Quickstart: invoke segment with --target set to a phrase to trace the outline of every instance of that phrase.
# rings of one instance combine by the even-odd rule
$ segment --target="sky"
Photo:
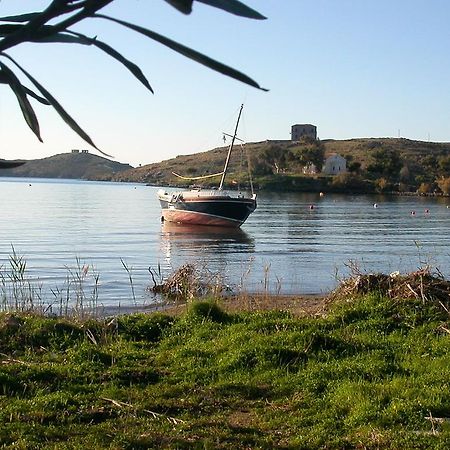
[[[162,0],[117,0],[101,12],[142,26],[171,38],[244,72],[270,92],[264,92],[212,71],[139,34],[100,19],[90,19],[72,29],[102,40],[140,66],[155,91],[153,96],[121,65],[93,46],[50,44],[24,44],[7,51],[50,91],[85,130],[101,150],[113,156],[115,160],[135,166],[162,161],[183,154],[193,154],[223,145],[222,132],[232,133],[240,104],[245,103],[238,135],[247,142],[290,138],[291,124],[310,123],[317,125],[319,139],[347,139],[361,137],[401,137],[426,141],[450,142],[450,1],[439,0],[242,0],[268,18],[263,21],[241,18],[200,3],[195,3],[193,13],[187,17]],[[14,96],[5,85],[0,85],[0,159],[37,159],[80,148],[99,154],[72,131],[51,108],[33,102],[39,120],[44,143],[40,143],[25,123]],[[50,1],[0,0],[0,16],[35,11],[46,6]],[[23,84],[32,87],[22,76]]]

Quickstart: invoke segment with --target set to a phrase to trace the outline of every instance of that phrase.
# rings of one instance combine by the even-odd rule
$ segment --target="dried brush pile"
[[[344,279],[333,293],[333,297],[340,298],[344,297],[349,298],[367,294],[371,292],[377,292],[384,296],[393,299],[420,299],[423,301],[430,301],[439,302],[443,308],[447,310],[450,306],[450,282],[443,277],[441,273],[432,273],[429,266],[407,274],[402,274],[395,272],[388,275],[380,273],[374,274],[353,273],[349,278]]]
[[[222,278],[219,273],[214,273],[204,268],[198,268],[193,264],[184,264],[166,279],[158,283],[155,278],[156,273],[149,269],[153,282],[153,286],[148,289],[155,294],[161,294],[171,300],[184,301],[207,296],[219,296],[229,289],[224,283]]]

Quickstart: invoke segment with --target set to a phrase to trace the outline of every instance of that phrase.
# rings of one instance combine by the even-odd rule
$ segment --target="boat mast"
[[[222,190],[229,163],[230,158],[234,143],[236,138],[239,122],[241,116],[242,110],[244,105],[242,103],[240,109],[235,128],[234,134],[232,138],[231,144],[230,144],[222,176],[221,181],[219,186],[219,190]]]

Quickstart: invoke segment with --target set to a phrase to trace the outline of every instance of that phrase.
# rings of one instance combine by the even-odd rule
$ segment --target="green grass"
[[[162,314],[122,316],[111,320],[79,321],[28,315],[0,315],[0,447],[41,449],[112,448],[136,449],[143,448],[258,448],[311,449],[318,448],[445,449],[450,447],[450,422],[436,419],[450,418],[450,353],[449,315],[437,306],[416,301],[394,301],[370,295],[354,301],[335,304],[326,318],[296,318],[285,312],[226,313],[214,303],[194,302],[184,316],[173,318]]]

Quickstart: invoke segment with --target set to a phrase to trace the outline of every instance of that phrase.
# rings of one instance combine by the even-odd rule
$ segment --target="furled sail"
[[[186,177],[178,174],[174,172],[172,172],[173,175],[179,178],[187,180],[198,180],[203,179],[210,178],[223,175],[224,172],[217,173],[203,176],[193,177]]]

